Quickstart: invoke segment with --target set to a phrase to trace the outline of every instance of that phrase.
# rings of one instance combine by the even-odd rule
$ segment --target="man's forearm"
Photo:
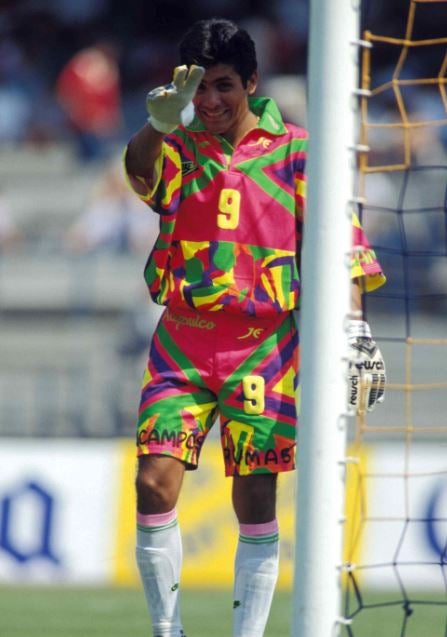
[[[130,177],[143,177],[150,185],[153,179],[155,163],[161,152],[162,142],[164,134],[156,131],[148,122],[133,136],[128,145],[125,159],[127,172]]]

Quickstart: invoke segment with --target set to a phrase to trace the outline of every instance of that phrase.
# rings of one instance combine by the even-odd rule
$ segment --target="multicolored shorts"
[[[223,313],[199,313],[194,311],[165,309],[152,339],[148,363],[143,377],[137,437],[137,455],[154,454],[168,455],[183,461],[188,469],[197,469],[202,446],[218,414],[221,422],[221,440],[227,476],[283,472],[295,467],[295,442],[297,418],[296,395],[298,376],[298,334],[293,314],[289,313],[267,318],[253,318]]]

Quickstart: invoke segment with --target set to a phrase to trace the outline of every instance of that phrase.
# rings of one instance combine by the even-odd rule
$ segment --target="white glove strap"
[[[370,329],[369,325],[366,321],[360,320],[350,320],[348,324],[347,330],[348,336],[348,341],[351,341],[357,338],[361,337],[368,338],[372,338]]]
[[[195,115],[195,111],[194,106],[192,102],[189,102],[181,112],[181,121],[182,125],[187,126],[193,121]]]
[[[152,127],[159,132],[166,134],[170,133],[177,128],[178,124],[175,124],[163,122],[157,119],[150,115],[147,120]],[[186,106],[180,113],[181,123],[182,125],[187,126],[191,123],[194,117],[195,112],[193,103],[189,102]]]

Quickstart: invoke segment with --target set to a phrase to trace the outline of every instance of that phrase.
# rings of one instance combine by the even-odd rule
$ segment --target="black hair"
[[[218,18],[205,19],[195,23],[184,35],[179,45],[180,63],[188,65],[194,64],[208,68],[217,64],[231,65],[241,78],[243,86],[246,87],[249,79],[257,68],[257,64],[255,44],[247,31],[229,20]]]

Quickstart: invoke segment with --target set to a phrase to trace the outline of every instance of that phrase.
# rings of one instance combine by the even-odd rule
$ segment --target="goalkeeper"
[[[139,461],[137,476],[137,559],[152,622],[154,637],[180,637],[183,633],[179,605],[179,588],[182,552],[176,505],[186,470],[197,469],[203,444],[218,415],[226,476],[232,477],[232,502],[239,525],[239,539],[235,559],[233,637],[261,637],[264,633],[277,578],[279,533],[276,517],[276,485],[278,473],[295,469],[296,395],[298,372],[298,336],[293,310],[297,308],[300,292],[299,263],[303,221],[307,135],[303,129],[284,122],[273,99],[254,96],[258,80],[255,45],[247,32],[228,20],[213,19],[194,23],[179,45],[180,65],[174,70],[172,83],[149,92],[146,101],[148,121],[130,140],[124,161],[132,189],[160,215],[160,233],[145,268],[145,276],[153,301],[166,307],[154,334],[142,385],[137,440]],[[354,308],[360,308],[360,291],[378,287],[385,279],[358,223],[354,220],[353,288]],[[372,370],[384,381],[383,363],[365,322],[359,321],[348,330],[356,358],[351,366],[350,383],[358,387],[364,370]],[[372,379],[365,408],[371,408],[384,392]],[[357,409],[361,399],[350,391],[350,403]]]

